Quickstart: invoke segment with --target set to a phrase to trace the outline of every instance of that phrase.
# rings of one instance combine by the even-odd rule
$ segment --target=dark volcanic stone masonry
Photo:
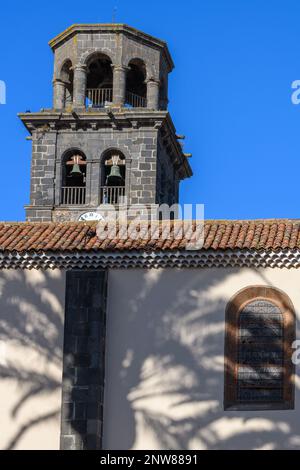
[[[178,202],[180,180],[192,175],[187,155],[183,153],[182,146],[167,109],[168,99],[168,75],[174,67],[166,43],[125,25],[74,25],[52,40],[50,45],[54,53],[53,109],[44,109],[37,113],[23,113],[20,117],[32,136],[32,150],[30,202],[26,209],[27,221],[60,221],[77,220],[83,213],[96,210],[101,202],[100,187],[103,182],[103,161],[108,151],[122,152],[126,164],[125,193],[129,205],[135,204],[153,208],[162,203],[172,204]],[[62,200],[62,183],[66,157],[69,151],[80,152],[86,159],[85,202],[78,204],[69,204]],[[90,106],[86,100],[87,92],[92,85],[89,77],[92,60],[103,80],[103,74],[99,62],[109,63],[111,101],[102,106]],[[146,94],[143,103],[139,99],[130,106],[126,103],[128,78],[132,61],[135,64],[142,64],[145,76],[141,83]]]
[[[100,449],[102,437],[105,360],[106,310],[107,276],[107,271],[94,271],[67,271],[66,286],[66,297],[64,343],[61,431],[61,449],[69,450],[84,449]]]

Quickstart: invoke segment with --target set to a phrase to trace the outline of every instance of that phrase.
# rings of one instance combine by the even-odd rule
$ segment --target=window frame
[[[254,285],[244,288],[235,294],[230,300],[227,305],[225,313],[225,336],[224,359],[224,410],[289,410],[294,409],[295,381],[295,366],[292,361],[292,357],[293,351],[292,344],[295,339],[295,311],[292,303],[289,297],[282,291],[274,287]],[[237,397],[238,385],[237,373],[238,373],[239,318],[241,312],[247,304],[257,300],[263,300],[271,302],[279,308],[283,317],[283,400],[279,402],[239,402]]]

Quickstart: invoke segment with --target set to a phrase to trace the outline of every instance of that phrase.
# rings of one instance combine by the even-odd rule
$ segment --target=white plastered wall
[[[299,375],[296,376],[296,391],[295,410],[283,411],[223,411],[224,320],[226,304],[237,291],[249,285],[269,285],[283,290],[290,298],[294,305],[298,324],[300,315],[300,269],[208,268],[207,269],[119,270],[110,271],[107,322],[106,363],[106,380],[104,410],[104,447],[110,449],[300,449],[299,395],[300,385]]]
[[[63,336],[63,323],[65,280],[65,273],[58,270],[49,271],[27,270],[2,270],[0,274],[0,431],[0,449],[59,449]]]

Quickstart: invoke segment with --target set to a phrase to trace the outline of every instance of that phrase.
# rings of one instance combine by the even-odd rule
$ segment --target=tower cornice
[[[169,72],[173,71],[174,65],[166,42],[141,31],[125,24],[104,24],[74,24],[72,25],[49,41],[49,45],[53,51],[67,40],[75,36],[80,33],[109,33],[124,34],[133,38],[137,39],[141,42],[152,47],[155,47],[161,50],[168,66]]]
[[[56,131],[63,132],[80,131],[78,130],[94,132],[105,129],[120,130],[133,130],[140,129],[144,131],[156,129],[160,132],[162,138],[170,149],[170,158],[176,166],[181,179],[192,176],[192,170],[189,161],[180,144],[177,138],[176,130],[169,112],[165,111],[152,111],[146,110],[134,111],[121,109],[123,111],[117,110],[98,111],[78,112],[59,112],[51,110],[47,110],[36,113],[22,113],[18,114],[26,128],[31,134],[36,131],[43,133]]]

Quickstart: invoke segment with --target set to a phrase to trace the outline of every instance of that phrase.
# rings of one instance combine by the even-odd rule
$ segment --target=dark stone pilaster
[[[67,271],[66,287],[65,323],[64,340],[63,371],[62,409],[61,424],[61,449],[68,450],[101,449],[102,443],[105,355],[106,311],[107,271],[84,271]]]

